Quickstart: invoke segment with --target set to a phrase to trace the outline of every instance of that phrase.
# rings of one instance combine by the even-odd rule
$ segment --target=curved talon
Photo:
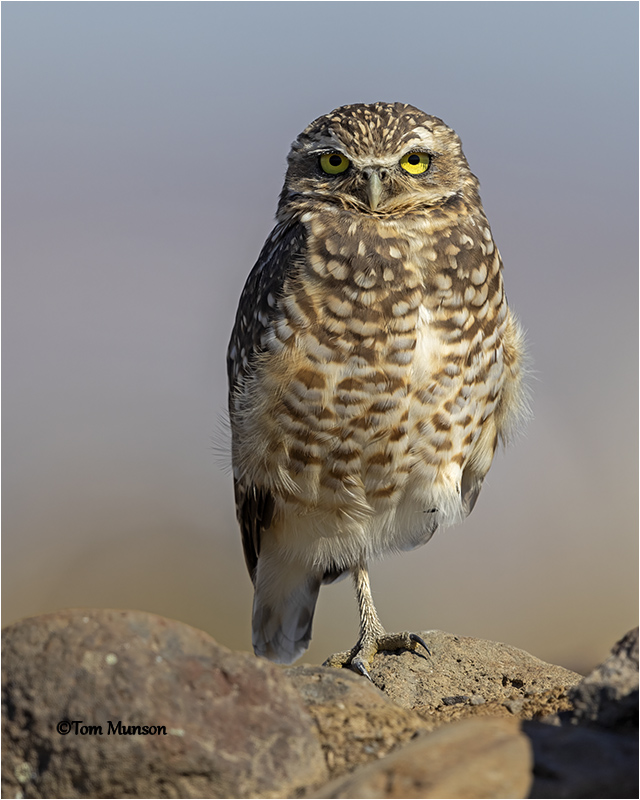
[[[354,658],[351,662],[351,666],[355,668],[358,672],[364,676],[372,682],[371,677],[363,661],[359,658]]]
[[[410,632],[409,636],[410,640],[416,642],[421,645],[426,651],[428,655],[432,655],[427,645],[424,641],[419,635]]]

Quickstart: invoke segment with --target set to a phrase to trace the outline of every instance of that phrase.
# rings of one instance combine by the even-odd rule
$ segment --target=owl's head
[[[311,123],[294,142],[288,158],[288,169],[281,198],[281,209],[293,202],[296,207],[304,206],[304,201],[334,205],[363,213],[386,216],[437,207],[456,195],[468,192],[475,194],[478,188],[477,179],[471,174],[457,134],[438,118],[426,114],[413,106],[400,103],[376,103],[343,106]]]

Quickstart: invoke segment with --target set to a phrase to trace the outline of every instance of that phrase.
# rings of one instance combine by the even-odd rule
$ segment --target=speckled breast
[[[401,232],[393,220],[359,218],[356,224],[345,212],[330,210],[301,217],[308,230],[306,257],[284,288],[276,322],[267,339],[267,350],[256,368],[260,375],[250,407],[254,410],[244,463],[250,464],[256,484],[269,486],[280,506],[299,514],[334,513],[337,531],[402,507],[416,518],[405,525],[409,539],[413,529],[426,526],[424,513],[437,512],[440,522],[455,522],[464,512],[460,497],[461,476],[470,458],[479,458],[486,449],[490,465],[497,435],[491,421],[503,381],[501,337],[507,311],[502,288],[499,257],[485,223],[473,221],[451,233],[446,220],[427,215],[403,216]]]

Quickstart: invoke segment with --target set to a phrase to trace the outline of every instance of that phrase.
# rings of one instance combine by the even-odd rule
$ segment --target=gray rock
[[[524,730],[531,740],[535,756],[534,781],[531,798],[638,798],[638,631],[637,627],[615,644],[610,656],[578,685],[569,690],[569,696],[574,706],[572,710],[557,714],[543,720],[547,724],[525,723]]]
[[[527,798],[531,779],[532,758],[529,743],[520,730],[516,720],[484,718],[460,721],[418,738],[379,761],[360,768],[350,775],[330,783],[312,796],[322,798]]]
[[[636,738],[603,730],[570,726],[556,727],[537,722],[524,722],[522,731],[529,737],[534,753],[534,779],[530,798],[638,798],[638,744]]]
[[[570,720],[573,724],[590,724],[620,731],[638,729],[638,670],[639,666],[638,649],[638,628],[636,627],[624,636],[612,649],[610,656],[579,684],[568,693],[575,707]]]
[[[298,695],[278,667],[247,654],[234,653],[216,644],[209,636],[183,624],[142,612],[105,610],[71,610],[21,621],[3,630],[2,692],[3,723],[2,797],[290,797],[300,795],[306,787],[326,780],[328,774],[314,725]],[[63,720],[78,721],[65,736],[55,728]],[[156,727],[145,735],[143,726]]]

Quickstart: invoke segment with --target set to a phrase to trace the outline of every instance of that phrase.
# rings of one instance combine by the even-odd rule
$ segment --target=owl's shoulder
[[[303,258],[306,246],[306,231],[299,221],[278,222],[267,239],[256,262],[248,277],[242,292],[227,352],[227,368],[230,385],[234,386],[248,370],[251,357],[262,349],[261,341],[265,331],[271,324],[277,312],[278,302],[287,278],[295,271],[297,263]]]

